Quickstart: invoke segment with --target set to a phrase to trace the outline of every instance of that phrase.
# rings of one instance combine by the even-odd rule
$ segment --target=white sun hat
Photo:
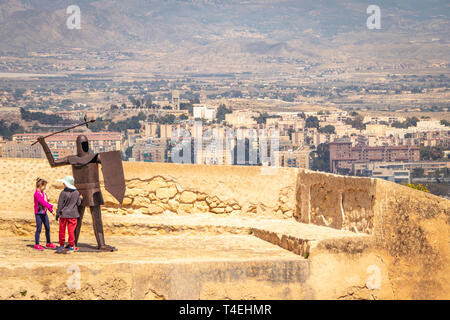
[[[56,181],[60,182],[64,183],[64,184],[67,188],[75,190],[77,188],[74,185],[74,179],[71,175],[64,177],[64,179],[59,179]]]

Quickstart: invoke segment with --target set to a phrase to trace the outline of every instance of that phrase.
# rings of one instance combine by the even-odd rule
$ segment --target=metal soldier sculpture
[[[76,186],[83,198],[82,203],[79,209],[80,216],[75,231],[75,242],[77,245],[78,241],[83,217],[86,206],[89,206],[92,217],[94,232],[97,242],[99,251],[112,251],[117,250],[113,247],[105,244],[103,227],[101,215],[101,207],[104,203],[100,188],[98,164],[102,164],[102,170],[104,181],[105,189],[109,192],[121,203],[124,197],[126,187],[125,184],[121,155],[119,151],[104,152],[95,154],[89,153],[89,143],[86,135],[79,135],[76,140],[77,155],[72,155],[61,159],[55,160],[45,140],[45,137],[39,137],[38,141],[41,145],[52,168],[67,165],[71,165]]]

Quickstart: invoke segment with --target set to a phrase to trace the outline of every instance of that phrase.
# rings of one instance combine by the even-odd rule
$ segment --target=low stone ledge
[[[79,252],[66,255],[55,254],[53,250],[36,251],[32,249],[33,239],[15,238],[13,243],[8,239],[0,239],[0,271],[3,275],[0,279],[0,299],[47,299],[51,300],[66,299],[74,300],[79,299],[303,299],[311,297],[311,289],[305,284],[310,274],[308,261],[290,252],[248,235],[225,235],[205,237],[185,235],[141,237],[138,242],[135,237],[110,237],[111,244],[119,248],[118,252],[108,253]],[[96,241],[91,236],[88,241]]]

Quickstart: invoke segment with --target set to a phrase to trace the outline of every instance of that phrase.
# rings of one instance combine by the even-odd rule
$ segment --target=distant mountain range
[[[314,0],[153,0],[0,0],[0,50],[4,53],[28,53],[34,51],[69,51],[75,48],[111,51],[134,51],[145,50],[156,53],[190,57],[196,56],[239,57],[243,59],[250,56],[291,58],[296,59],[322,59],[331,55],[347,59],[354,57],[362,60],[375,57],[379,59],[413,59],[419,61],[434,61],[448,63],[449,55],[449,24],[450,2],[446,0],[421,1],[417,0],[401,1],[386,0],[380,1],[345,0],[340,1]],[[369,5],[376,2],[380,6],[382,30],[368,30],[366,26],[367,15],[366,10]],[[81,30],[69,30],[66,26],[67,15],[66,8],[74,3],[81,8]]]

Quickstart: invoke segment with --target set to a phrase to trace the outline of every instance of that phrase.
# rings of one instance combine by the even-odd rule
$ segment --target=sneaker
[[[65,255],[66,251],[66,248],[65,250],[64,246],[61,246],[57,248],[56,253],[64,253]]]
[[[43,248],[42,246],[38,244],[34,246],[34,249],[39,250],[44,250],[44,246]]]
[[[79,248],[75,246],[74,247],[70,247],[67,249],[71,252],[75,252],[79,251]]]
[[[47,243],[46,246],[48,248],[54,249],[58,247],[52,243]]]

